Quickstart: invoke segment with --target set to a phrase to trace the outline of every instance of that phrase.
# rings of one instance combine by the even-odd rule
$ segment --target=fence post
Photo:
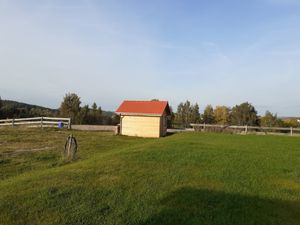
[[[290,135],[293,136],[293,127],[291,127],[290,130]]]
[[[68,121],[68,129],[71,129],[71,118],[69,118]]]
[[[204,133],[206,129],[206,124],[205,122],[203,127]]]
[[[248,125],[246,125],[245,128],[245,134],[249,133],[248,132]]]
[[[41,124],[40,125],[42,129],[43,127],[43,117],[41,117]]]
[[[15,119],[13,117],[12,122],[12,127],[14,127]]]

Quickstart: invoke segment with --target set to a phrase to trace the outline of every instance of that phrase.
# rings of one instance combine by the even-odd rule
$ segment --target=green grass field
[[[77,224],[89,224],[152,225],[156,224],[169,225],[181,224],[186,225],[296,225],[300,225],[300,138],[275,136],[250,136],[218,134],[188,133],[178,134],[159,139],[148,139],[114,136],[110,133],[92,132],[73,132],[79,143],[78,159],[71,163],[62,162],[61,153],[66,139],[70,131],[30,129],[0,129],[0,224],[24,225]]]

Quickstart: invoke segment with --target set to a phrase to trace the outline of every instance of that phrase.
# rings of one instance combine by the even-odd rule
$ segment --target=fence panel
[[[7,119],[1,119],[0,122],[0,127],[3,126],[13,126],[11,127],[18,126],[38,127],[58,127],[59,123],[62,122],[65,128],[66,127],[69,129],[71,129],[71,119],[69,118],[65,118],[45,117],[35,117],[33,118],[27,118]]]
[[[248,126],[233,126],[205,124],[191,124],[191,126],[194,130],[195,131],[217,131],[222,132],[231,131],[237,133],[243,133],[245,134],[253,132],[258,133],[283,133],[288,134],[292,136],[298,134],[299,136],[300,132],[300,128],[296,128],[290,127],[291,128],[285,127],[268,127]]]

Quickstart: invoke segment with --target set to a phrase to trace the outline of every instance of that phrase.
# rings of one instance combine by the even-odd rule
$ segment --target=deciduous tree
[[[212,106],[211,105],[207,105],[204,111],[202,119],[203,121],[203,123],[209,124],[213,124],[215,121],[214,111]]]
[[[80,111],[80,105],[81,103],[80,98],[77,94],[73,93],[67,93],[64,98],[59,109],[60,115],[66,117],[70,117],[72,121],[76,123],[79,122],[78,119],[78,115]]]
[[[267,111],[263,117],[261,119],[261,126],[268,127],[273,127],[282,125],[282,121],[277,118],[277,114],[272,114],[271,112]]]
[[[214,111],[215,122],[218,124],[223,125],[228,125],[230,122],[230,109],[228,107],[224,106],[216,106],[215,110]]]
[[[188,100],[184,103],[181,103],[178,105],[177,112],[175,115],[175,121],[185,127],[189,127],[191,123],[195,123],[199,122],[200,118],[199,107],[197,103],[194,105],[192,105]]]
[[[200,123],[200,117],[199,106],[196,102],[195,105],[192,106],[191,111],[191,123]]]
[[[233,107],[231,115],[231,123],[234,125],[238,125],[242,126],[246,125],[250,126],[254,126],[258,125],[259,120],[258,118],[256,109],[250,103],[246,102],[239,105],[237,105],[234,107]]]

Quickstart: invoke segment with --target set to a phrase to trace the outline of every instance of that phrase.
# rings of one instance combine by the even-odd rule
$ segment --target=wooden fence
[[[18,126],[37,127],[58,127],[60,122],[62,123],[63,127],[70,129],[71,129],[71,119],[69,118],[64,118],[44,117],[35,117],[33,118],[26,118],[8,119],[4,119],[0,120],[0,127],[5,126],[9,126],[13,127]]]
[[[292,136],[296,134],[300,135],[300,128],[286,127],[268,127],[248,126],[231,126],[221,125],[201,124],[191,124],[191,128],[192,127],[194,131],[211,131],[224,132],[245,133],[243,134],[252,133],[266,133],[264,134],[271,133],[281,133],[288,134]]]

